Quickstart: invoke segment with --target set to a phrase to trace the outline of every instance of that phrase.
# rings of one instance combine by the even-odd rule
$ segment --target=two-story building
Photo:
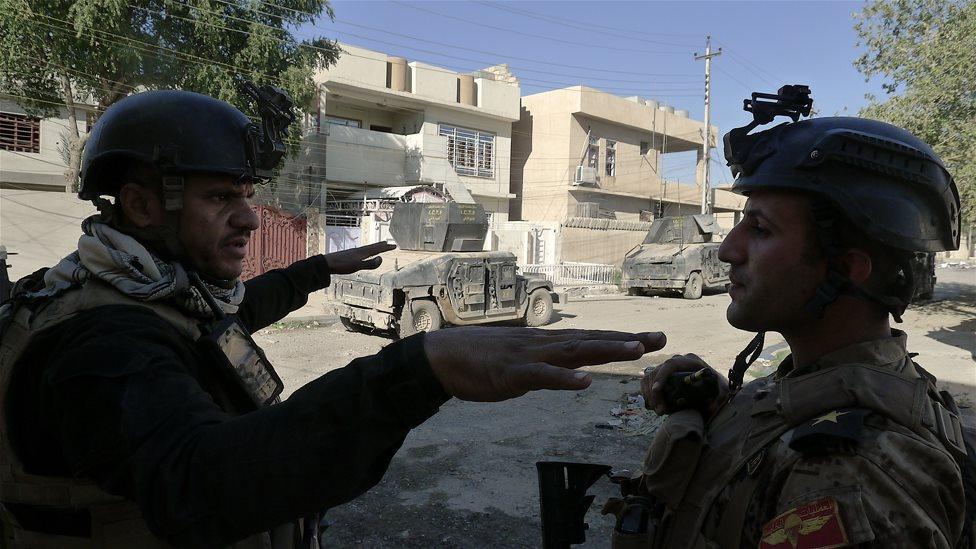
[[[689,118],[688,112],[637,97],[622,98],[583,85],[524,96],[519,120],[513,127],[513,154],[512,193],[516,195],[510,219],[560,225],[558,240],[558,260],[617,264],[628,250],[643,239],[644,230],[655,217],[699,213],[701,200],[702,149],[705,130],[703,123]],[[711,209],[724,227],[731,228],[744,204],[744,199],[727,191],[713,189],[709,194]],[[681,161],[697,172],[698,183],[685,184],[662,176],[673,153],[687,153]],[[719,131],[713,126],[710,131],[713,144]]]
[[[443,190],[457,200],[479,202],[497,223],[509,219],[512,124],[519,119],[520,90],[517,79],[502,65],[471,74],[460,74],[455,71],[341,43],[343,52],[335,65],[314,75],[320,90],[301,155],[288,163],[279,183],[278,197],[291,197],[296,203],[319,206],[326,214],[326,224],[340,225],[362,213],[358,204],[371,189],[424,185]]]

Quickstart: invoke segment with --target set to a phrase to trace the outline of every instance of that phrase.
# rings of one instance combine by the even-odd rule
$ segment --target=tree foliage
[[[882,100],[871,96],[872,103],[861,111],[861,115],[886,121],[908,129],[930,144],[942,158],[960,189],[964,223],[976,224],[976,52],[976,3],[971,0],[872,0],[857,14],[855,28],[866,51],[854,64],[868,78],[881,77],[886,95]]]
[[[252,102],[241,94],[239,86],[244,79],[280,86],[291,94],[299,108],[311,105],[314,95],[313,73],[335,62],[340,51],[336,43],[320,37],[299,41],[294,34],[300,26],[314,21],[324,13],[332,19],[333,14],[327,0],[275,0],[274,4],[247,0],[0,0],[0,89],[9,94],[32,116],[51,116],[66,107],[69,115],[70,165],[66,178],[69,185],[75,182],[85,135],[79,135],[74,106],[78,103],[94,104],[98,113],[132,92],[147,89],[183,89],[211,95],[236,105],[249,115],[257,115]]]

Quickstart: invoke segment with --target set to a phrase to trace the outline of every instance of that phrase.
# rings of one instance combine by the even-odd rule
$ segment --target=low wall
[[[646,235],[646,231],[618,230],[605,230],[570,227],[563,226],[560,231],[560,246],[559,261],[564,262],[575,262],[605,264],[621,266],[626,253],[642,242]]]

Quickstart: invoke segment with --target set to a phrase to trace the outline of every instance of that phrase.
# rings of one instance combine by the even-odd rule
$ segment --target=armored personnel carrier
[[[519,275],[514,254],[500,251],[482,251],[488,226],[482,205],[450,203],[399,203],[395,205],[389,231],[400,248],[383,256],[383,263],[378,269],[333,277],[330,293],[341,321],[348,329],[367,328],[389,330],[402,337],[421,331],[434,331],[446,325],[466,325],[518,320],[531,327],[548,324],[553,310],[552,285],[540,275]]]
[[[724,288],[729,282],[728,274],[730,265],[718,259],[719,242],[711,242],[713,234],[718,231],[718,225],[710,214],[675,217],[665,217],[654,220],[644,242],[628,252],[623,262],[621,288],[633,296],[652,290],[680,290],[686,299],[699,299],[706,287]]]

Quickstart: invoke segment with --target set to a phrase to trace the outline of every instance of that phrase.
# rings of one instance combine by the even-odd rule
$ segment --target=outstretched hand
[[[351,274],[363,270],[370,270],[375,269],[381,265],[383,259],[377,255],[392,250],[397,246],[384,242],[376,243],[331,253],[325,256],[330,274]]]
[[[533,390],[581,390],[589,386],[592,380],[588,373],[573,371],[582,366],[634,360],[649,352],[661,349],[667,341],[662,332],[633,333],[595,330],[547,330],[527,328],[485,327],[459,327],[427,333],[424,337],[424,348],[433,371],[447,393],[462,400],[490,402],[514,398]]]

